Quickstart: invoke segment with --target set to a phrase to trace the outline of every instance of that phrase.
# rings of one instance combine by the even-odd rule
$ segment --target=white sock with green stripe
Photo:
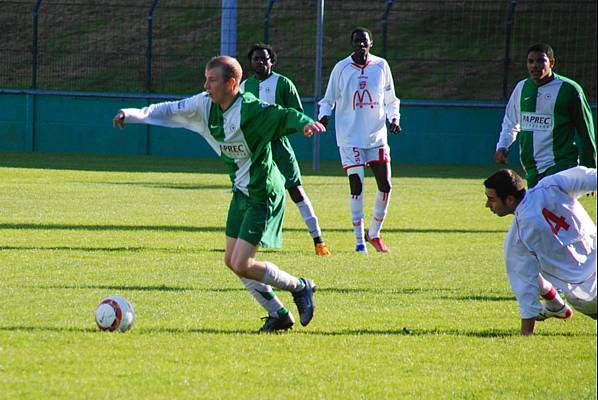
[[[278,268],[275,264],[266,261],[266,270],[262,281],[264,284],[273,286],[279,289],[294,292],[298,291],[304,288],[304,284],[303,281],[296,277],[291,275],[284,271]]]
[[[260,282],[242,277],[240,279],[245,287],[258,303],[267,311],[269,316],[276,317],[288,313],[288,311],[277,296],[270,286]]]

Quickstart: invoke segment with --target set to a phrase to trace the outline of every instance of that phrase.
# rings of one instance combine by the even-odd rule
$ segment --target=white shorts
[[[564,294],[568,301],[574,309],[581,313],[595,317],[597,313],[597,276],[595,271],[592,276],[581,284],[567,284],[567,286]]]
[[[374,163],[390,163],[390,150],[388,145],[377,147],[378,148],[365,149],[354,147],[339,147],[340,156],[343,169],[348,170],[357,167],[364,167]]]

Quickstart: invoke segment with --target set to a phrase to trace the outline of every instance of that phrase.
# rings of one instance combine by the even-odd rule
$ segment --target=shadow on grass
[[[0,167],[72,170],[124,172],[204,173],[226,175],[226,168],[222,161],[216,157],[206,158],[146,156],[134,155],[127,156],[80,154],[12,152],[0,152]],[[427,164],[398,164],[393,162],[393,178],[413,177],[436,178],[477,179],[483,180],[498,169],[495,165]],[[321,161],[319,171],[312,171],[311,161],[303,160],[300,164],[303,175],[346,177],[338,161]]]
[[[0,246],[0,251],[72,251],[95,252],[155,252],[178,253],[196,253],[211,252],[224,253],[225,249],[201,249],[179,248],[163,248],[141,247],[88,247],[66,246],[50,246],[46,247],[24,246]]]
[[[275,333],[274,335],[330,336],[343,336],[347,337],[356,336],[410,336],[414,337],[433,336],[439,337],[444,336],[470,337],[495,339],[496,338],[519,337],[519,331],[514,329],[486,329],[478,330],[433,328],[429,329],[411,328],[404,327],[395,329],[346,329],[325,331],[295,330],[285,332]],[[258,335],[257,329],[228,329],[204,327],[187,329],[175,328],[138,328],[126,333],[127,335],[178,334],[182,335],[189,334],[240,335]],[[109,334],[109,332],[101,332],[95,327],[63,327],[41,326],[20,326],[0,326],[0,332],[33,332],[86,333]],[[533,336],[548,337],[596,337],[596,334],[586,333],[560,332],[539,332]]]
[[[326,292],[335,293],[345,294],[358,293],[375,293],[388,295],[389,294],[414,294],[435,292],[454,291],[459,291],[463,289],[449,288],[397,288],[383,289],[361,288],[323,288],[317,287],[317,293],[328,293]]]
[[[20,286],[21,288],[54,289],[77,290],[101,290],[124,291],[147,291],[170,292],[178,292],[193,291],[217,293],[244,292],[246,289],[241,287],[237,288],[199,288],[180,286],[156,285],[45,285],[43,286]]]
[[[77,230],[100,231],[146,231],[201,232],[220,232],[224,234],[225,231],[224,226],[220,227],[206,226],[183,226],[161,225],[98,225],[99,224],[89,225],[61,224],[46,224],[24,223],[19,224],[7,223],[0,224],[0,229],[31,230]]]
[[[112,224],[100,225],[96,224],[90,225],[79,224],[25,223],[1,223],[0,230],[7,230],[11,229],[18,230],[76,230],[99,231],[161,231],[184,232],[218,232],[225,233],[225,227],[203,226],[153,225],[116,225]],[[449,228],[445,229],[437,228],[389,228],[384,230],[385,232],[400,233],[444,233],[467,234],[490,233],[506,233],[505,229],[455,229]],[[349,227],[347,228],[325,228],[325,232],[349,232],[353,233],[353,229]],[[283,231],[292,232],[304,232],[306,228],[283,228]]]
[[[231,185],[215,184],[183,184],[185,183],[178,184],[159,182],[78,182],[84,184],[107,185],[114,185],[137,186],[145,188],[156,189],[171,189],[194,190],[220,190],[231,191]]]
[[[449,296],[435,297],[436,299],[445,300],[473,301],[486,301],[491,302],[512,301],[516,301],[516,298],[513,296],[503,296],[497,295],[499,296],[485,295],[468,295],[464,296]]]

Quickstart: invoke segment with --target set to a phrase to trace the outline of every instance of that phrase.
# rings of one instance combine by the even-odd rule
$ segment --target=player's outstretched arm
[[[123,111],[119,111],[115,116],[113,119],[113,127],[118,127],[121,129],[125,128],[124,127],[124,123],[125,115]]]
[[[303,131],[305,136],[307,137],[311,137],[315,133],[321,133],[326,131],[325,127],[322,123],[318,121],[314,121],[305,125]]]

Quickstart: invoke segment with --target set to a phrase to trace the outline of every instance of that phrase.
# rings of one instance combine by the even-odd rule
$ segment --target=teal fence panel
[[[112,127],[112,118],[120,108],[146,106],[150,101],[141,95],[97,94],[71,92],[49,93],[42,91],[20,91],[9,92],[5,90],[0,92],[0,151],[19,152],[35,151],[44,152],[205,157],[214,157],[214,152],[200,135],[183,129],[172,129],[139,125],[127,125],[123,131]],[[403,100],[401,110],[401,124],[403,131],[397,135],[388,135],[393,162],[423,164],[439,163],[474,164],[492,164],[495,146],[504,113],[504,103],[418,101]],[[320,136],[320,160],[339,160],[333,118],[330,123],[328,131]],[[289,137],[299,160],[311,160],[313,154],[312,141],[299,133]],[[313,101],[304,101],[305,112],[313,116]],[[177,97],[154,95],[150,102],[157,102]],[[592,107],[596,126],[596,108],[595,103]],[[517,154],[517,147],[513,147],[510,154]]]

